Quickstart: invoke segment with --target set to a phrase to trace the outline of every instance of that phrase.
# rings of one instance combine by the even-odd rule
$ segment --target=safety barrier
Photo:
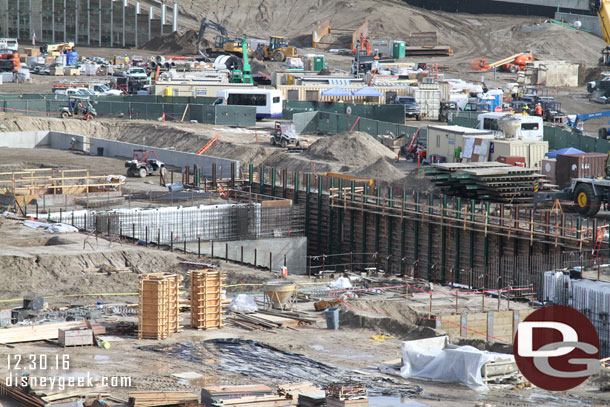
[[[254,126],[256,122],[256,108],[248,106],[235,106],[181,103],[158,103],[114,101],[97,99],[94,103],[98,118],[108,118],[138,120],[189,121],[222,125]],[[0,95],[0,111],[3,112],[34,116],[60,117],[62,108],[68,106],[68,100],[63,98],[51,99],[5,98]]]

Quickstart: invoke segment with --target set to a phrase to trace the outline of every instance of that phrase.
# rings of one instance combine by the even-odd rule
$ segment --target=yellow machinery
[[[75,44],[72,42],[66,42],[68,43],[63,43],[49,44],[45,45],[40,48],[41,53],[45,54],[49,54],[54,56],[58,56],[59,54],[73,51]]]
[[[287,44],[283,36],[271,36],[270,38],[269,45],[260,44],[254,54],[255,58],[262,60],[273,60],[277,62],[281,62],[285,61],[287,57],[294,57],[298,56],[296,48]]]
[[[610,64],[610,0],[595,0],[590,2],[592,8],[597,14],[600,20],[601,25],[604,38],[607,46],[602,51],[601,57],[599,61],[600,65],[604,65],[609,66]]]
[[[241,39],[230,39],[227,31],[225,27],[218,23],[207,19],[208,18],[203,18],[201,22],[200,30],[198,35],[197,46],[199,46],[203,39],[205,31],[208,27],[219,32],[221,34],[216,36],[213,46],[205,50],[209,57],[213,57],[224,54],[230,54],[241,58],[243,51]]]

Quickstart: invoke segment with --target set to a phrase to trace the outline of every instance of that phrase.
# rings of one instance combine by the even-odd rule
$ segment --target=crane
[[[600,20],[601,25],[604,38],[606,43],[606,47],[602,50],[602,54],[599,60],[599,64],[609,66],[610,64],[610,0],[596,0],[590,2],[592,10],[596,12]]]
[[[593,112],[595,113],[578,114],[573,121],[571,120],[568,121],[568,126],[572,128],[576,133],[582,133],[583,129],[583,122],[592,119],[610,117],[610,110],[605,110],[607,111]],[[599,137],[603,139],[607,139],[610,132],[609,132],[608,128],[600,128],[598,133]]]

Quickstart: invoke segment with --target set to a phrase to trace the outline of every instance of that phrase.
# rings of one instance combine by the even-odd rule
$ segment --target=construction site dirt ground
[[[225,322],[223,329],[199,331],[188,328],[188,312],[181,315],[183,331],[162,341],[138,340],[128,334],[112,334],[112,327],[119,323],[136,329],[137,317],[110,315],[98,320],[110,329],[106,339],[112,344],[109,349],[93,347],[60,348],[55,344],[47,342],[17,344],[3,349],[3,355],[48,355],[69,356],[68,371],[36,371],[37,375],[62,376],[125,377],[129,378],[131,386],[106,389],[114,396],[126,399],[129,392],[137,389],[158,391],[189,390],[198,394],[202,387],[213,385],[250,384],[263,381],[240,373],[208,368],[198,363],[175,359],[164,354],[144,350],[149,345],[161,344],[165,346],[219,338],[235,338],[255,340],[289,352],[305,355],[328,364],[359,372],[373,379],[385,377],[376,370],[381,363],[400,358],[400,341],[433,336],[442,333],[413,324],[413,310],[409,309],[402,292],[365,295],[342,306],[340,329],[327,331],[323,312],[315,312],[312,301],[297,303],[294,307],[316,321],[313,325],[269,330],[248,331]],[[135,292],[140,274],[152,271],[169,271],[185,275],[190,267],[178,264],[179,261],[211,261],[194,256],[108,241],[101,237],[89,248],[82,249],[81,244],[88,236],[81,234],[62,235],[63,245],[41,247],[50,236],[43,231],[26,228],[21,221],[5,219],[0,229],[2,256],[26,257],[38,256],[36,267],[4,261],[3,301],[26,294],[51,294],[47,300],[51,306],[64,305],[92,305],[101,300],[108,306],[137,302],[137,295],[120,296],[85,295],[86,291]],[[610,401],[610,395],[598,392],[595,378],[567,393],[550,393],[534,388],[516,390],[510,386],[492,386],[488,392],[477,392],[461,386],[392,377],[395,382],[422,386],[423,394],[400,401],[400,397],[371,398],[371,406],[471,406],[480,401],[487,401],[499,406],[604,406]],[[260,283],[278,278],[275,273],[211,259],[224,272],[228,296],[244,290],[260,298]],[[102,261],[113,267],[128,267],[133,271],[113,274],[86,271],[89,266],[99,266]],[[288,280],[295,281],[301,289],[327,283],[331,280],[310,280],[307,276],[291,276]],[[460,303],[463,309],[478,310],[481,304],[477,295]],[[428,294],[414,294],[409,300],[411,305],[421,304],[424,309]],[[194,371],[197,377],[191,380],[178,378],[171,375]],[[9,370],[4,362],[0,368],[0,375],[20,374]],[[82,261],[82,257],[95,254],[99,260]],[[472,345],[482,348],[487,347],[482,341],[470,341]],[[381,341],[374,340],[373,335],[390,335]],[[527,308],[527,304],[513,303],[514,308]],[[264,381],[268,385],[280,384],[281,380]],[[46,262],[49,255],[56,259],[54,265]],[[380,318],[389,318],[389,322],[379,323]],[[436,286],[436,290],[446,291],[446,287]]]

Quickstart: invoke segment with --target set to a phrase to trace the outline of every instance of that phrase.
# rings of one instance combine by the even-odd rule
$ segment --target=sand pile
[[[192,30],[188,30],[183,33],[175,32],[161,36],[156,37],[145,43],[141,46],[139,48],[158,52],[159,54],[184,55],[193,55],[197,54],[197,46],[198,32]]]
[[[361,167],[373,164],[380,159],[390,159],[394,158],[394,153],[367,133],[361,132],[345,132],[340,134],[329,136],[321,139],[313,143],[305,155],[308,159],[332,162],[339,162],[345,165],[352,165]]]
[[[384,158],[380,158],[374,163],[359,170],[354,173],[354,175],[365,178],[372,178],[381,181],[394,182],[402,179],[406,176],[402,171],[397,168],[386,159]]]

